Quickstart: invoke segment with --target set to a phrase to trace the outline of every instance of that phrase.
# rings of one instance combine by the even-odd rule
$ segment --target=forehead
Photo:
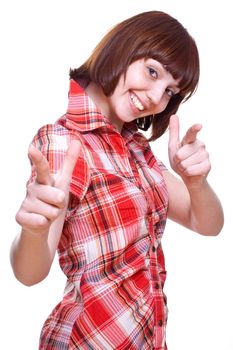
[[[145,58],[144,60],[143,58],[144,64],[148,65],[147,64],[154,66],[160,71],[165,74],[170,74],[172,77],[172,73],[171,73],[168,65],[164,64],[161,62],[153,58]],[[173,77],[174,79],[174,80],[178,81],[179,79]]]

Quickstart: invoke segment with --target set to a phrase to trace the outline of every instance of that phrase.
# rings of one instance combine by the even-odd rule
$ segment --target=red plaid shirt
[[[82,150],[73,173],[70,189],[70,201],[58,250],[60,265],[67,278],[67,283],[63,299],[52,312],[43,327],[40,342],[40,350],[63,350],[82,349],[104,350],[117,349],[126,350],[166,349],[165,340],[165,330],[167,314],[166,300],[162,290],[166,276],[161,240],[166,220],[168,200],[168,196],[162,173],[164,166],[155,158],[145,137],[137,131],[135,123],[125,124],[121,133],[104,117],[81,87],[71,79],[68,112],[54,124],[42,127],[32,141],[46,156],[50,163],[51,171],[55,174],[61,165],[68,145],[71,139],[76,138],[82,142]]]

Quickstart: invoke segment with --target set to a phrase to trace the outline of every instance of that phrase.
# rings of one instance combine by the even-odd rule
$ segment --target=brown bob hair
[[[179,79],[179,84],[180,92],[174,95],[170,100],[165,110],[158,114],[138,119],[137,124],[140,129],[147,130],[151,127],[151,134],[150,141],[154,140],[161,136],[167,129],[169,122],[170,116],[176,112],[181,102],[187,100],[196,90],[199,78],[199,57],[197,48],[194,40],[183,26],[174,18],[164,12],[156,11],[151,11],[138,14],[121,22],[111,29],[103,38],[96,47],[91,55],[83,65],[76,69],[70,70],[70,78],[77,81],[84,80],[88,82],[92,81],[101,87],[106,96],[110,96],[114,91],[121,75],[125,74],[129,65],[139,59],[146,58],[151,58],[156,60],[165,66],[167,71],[172,74],[174,79]]]

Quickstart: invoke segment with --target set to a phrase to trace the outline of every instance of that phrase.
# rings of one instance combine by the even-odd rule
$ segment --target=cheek
[[[124,109],[126,105],[126,97],[125,95],[121,95],[116,93],[114,93],[109,100],[109,103],[110,109],[113,113],[117,115],[121,114]]]
[[[134,69],[130,69],[129,67],[125,80],[122,80],[122,89],[126,90],[124,91],[131,89],[140,89],[138,90],[146,89],[148,84],[148,82],[146,79],[144,72],[140,71],[142,70]]]
[[[165,100],[162,100],[160,104],[159,103],[159,107],[158,105],[156,109],[156,114],[160,113],[164,111],[168,105],[169,101],[167,99],[163,99]]]

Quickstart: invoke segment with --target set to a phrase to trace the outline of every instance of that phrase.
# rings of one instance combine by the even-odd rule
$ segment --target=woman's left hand
[[[207,153],[204,143],[197,139],[197,133],[201,130],[202,126],[199,124],[195,124],[188,129],[186,133],[181,142],[180,141],[179,120],[176,115],[172,115],[170,119],[169,128],[169,147],[168,145],[169,153],[169,158],[172,169],[181,177],[188,188],[200,188],[207,176],[211,168],[208,151]]]

